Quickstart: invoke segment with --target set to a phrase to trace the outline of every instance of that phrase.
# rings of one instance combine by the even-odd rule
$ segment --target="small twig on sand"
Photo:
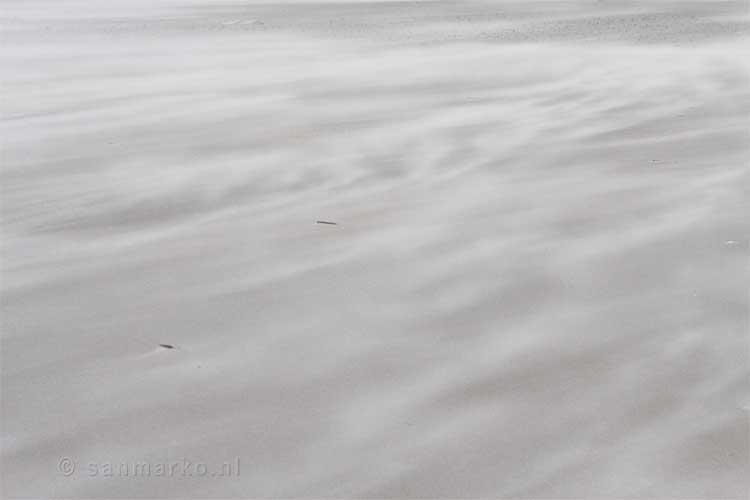
[[[161,347],[167,349],[174,349],[174,346],[169,344],[157,344]]]
[[[319,224],[337,225],[337,223],[335,222],[323,221],[319,220],[315,222]]]

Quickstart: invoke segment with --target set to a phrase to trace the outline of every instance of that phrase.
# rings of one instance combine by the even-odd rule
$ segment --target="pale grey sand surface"
[[[2,37],[2,496],[6,498],[748,498],[748,289],[750,69],[747,2],[385,2],[267,3],[175,0],[94,2],[37,0],[0,3]]]

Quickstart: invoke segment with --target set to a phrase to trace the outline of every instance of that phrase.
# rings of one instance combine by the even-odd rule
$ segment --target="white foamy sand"
[[[2,462],[3,498],[323,498],[571,498],[745,498],[748,491],[748,134],[750,103],[746,2],[431,2],[421,3],[67,2],[44,0],[2,6]]]

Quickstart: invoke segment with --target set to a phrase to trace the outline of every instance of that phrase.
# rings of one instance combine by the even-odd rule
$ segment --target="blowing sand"
[[[746,2],[510,2],[260,3],[211,1],[75,2],[43,0],[2,4],[2,463],[4,498],[324,498],[592,498],[746,498],[748,494],[748,357],[750,61],[747,57],[748,9]]]

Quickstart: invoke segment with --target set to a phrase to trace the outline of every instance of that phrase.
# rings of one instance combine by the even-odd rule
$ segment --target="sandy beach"
[[[750,381],[748,309],[750,210],[750,76],[748,3],[715,1],[279,2],[173,0],[104,2],[34,0],[2,3],[1,156],[2,498],[732,498],[748,498]]]

